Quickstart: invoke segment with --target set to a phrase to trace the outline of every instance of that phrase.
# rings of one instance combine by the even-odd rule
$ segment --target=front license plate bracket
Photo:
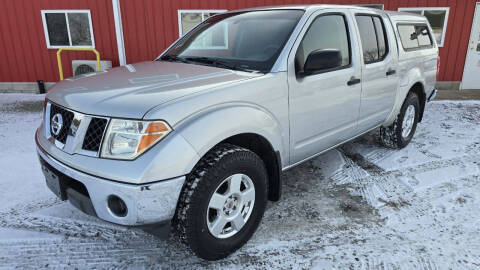
[[[62,186],[62,182],[60,178],[57,175],[44,165],[42,163],[42,170],[44,174],[48,188],[58,197],[62,200],[66,200],[67,198],[66,194],[63,187]]]

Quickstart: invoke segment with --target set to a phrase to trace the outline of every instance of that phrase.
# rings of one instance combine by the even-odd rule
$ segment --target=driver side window
[[[302,71],[308,56],[314,51],[331,49],[338,50],[341,54],[341,66],[338,68],[343,68],[349,66],[351,61],[350,58],[350,48],[348,35],[347,24],[344,15],[333,14],[331,15],[322,15],[316,18],[311,24],[297,50],[295,60],[295,69],[297,74]]]

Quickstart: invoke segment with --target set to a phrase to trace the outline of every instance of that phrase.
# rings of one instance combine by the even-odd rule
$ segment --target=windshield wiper
[[[180,57],[173,55],[165,55],[160,58],[160,60],[169,61],[178,62],[187,63],[188,61],[181,57]]]
[[[240,67],[236,64],[232,63],[230,63],[216,59],[207,57],[187,57],[183,59],[191,62],[195,62],[202,63],[210,65],[217,67],[229,69],[234,70],[249,72],[253,73],[257,73],[260,71],[246,68]]]

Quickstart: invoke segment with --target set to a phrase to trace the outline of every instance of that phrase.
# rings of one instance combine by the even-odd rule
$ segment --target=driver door
[[[299,162],[355,136],[356,123],[358,119],[361,93],[361,69],[359,63],[359,52],[352,40],[356,40],[354,33],[348,30],[353,28],[353,22],[348,11],[341,9],[333,9],[327,11],[323,10],[310,18],[306,26],[294,45],[288,60],[288,73],[290,112],[290,135],[291,163],[294,164]],[[341,51],[341,63],[337,67],[324,70],[319,70],[313,74],[307,75],[302,75],[302,70],[308,57],[312,52],[325,49]]]

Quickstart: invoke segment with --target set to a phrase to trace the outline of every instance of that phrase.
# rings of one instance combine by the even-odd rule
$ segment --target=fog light
[[[119,217],[124,217],[127,215],[128,211],[128,209],[125,203],[122,199],[115,195],[110,195],[108,198],[107,203],[109,210],[115,215]]]

